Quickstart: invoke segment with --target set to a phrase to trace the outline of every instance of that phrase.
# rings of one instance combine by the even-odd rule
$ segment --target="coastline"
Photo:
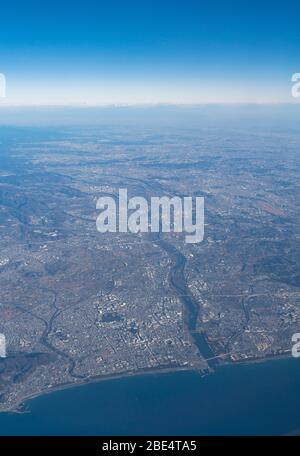
[[[36,398],[60,391],[85,386],[90,384],[113,380],[118,380],[118,379],[135,377],[147,375],[161,375],[173,373],[184,372],[200,372],[196,370],[198,369],[193,369],[185,367],[179,368],[181,367],[173,368],[169,367],[169,368],[161,368],[147,370],[143,369],[135,372],[126,372],[118,374],[112,374],[105,376],[95,376],[79,382],[69,383],[61,385],[58,385],[47,390],[44,390],[35,394],[29,395],[22,400],[16,407],[5,409],[0,410],[0,414],[6,414],[4,413],[15,414],[23,414],[27,412],[24,409],[27,403]]]
[[[261,364],[267,362],[277,361],[290,358],[287,353],[283,354],[275,355],[262,358],[257,358],[234,361],[225,361],[220,359],[213,370],[204,374],[196,368],[186,367],[165,367],[153,369],[142,369],[138,371],[130,372],[126,372],[118,374],[113,374],[102,376],[101,375],[88,378],[83,381],[58,385],[48,390],[44,390],[35,394],[29,395],[22,400],[17,406],[1,410],[0,414],[22,414],[27,413],[25,409],[27,403],[36,398],[53,393],[87,385],[106,381],[143,376],[149,376],[164,375],[181,372],[192,372],[197,373],[201,376],[214,375],[218,368],[242,365]]]

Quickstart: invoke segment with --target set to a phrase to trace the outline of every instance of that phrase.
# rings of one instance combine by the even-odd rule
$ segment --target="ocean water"
[[[0,413],[0,435],[169,435],[279,435],[300,431],[300,359],[282,359],[272,361],[250,364],[219,367],[215,373],[201,378],[197,373],[183,372],[164,374],[154,374],[109,380],[55,392],[33,399],[27,403],[27,414]]]

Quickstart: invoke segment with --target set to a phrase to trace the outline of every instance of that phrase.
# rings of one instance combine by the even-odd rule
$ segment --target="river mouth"
[[[202,357],[206,360],[209,367],[213,369],[215,368],[218,362],[213,351],[208,343],[204,334],[197,331],[197,321],[199,314],[199,305],[191,293],[187,285],[185,277],[185,271],[186,259],[182,253],[178,251],[175,247],[166,241],[160,238],[159,241],[161,248],[165,250],[172,259],[172,264],[169,277],[170,283],[172,287],[178,294],[185,308],[185,325],[198,350]]]
[[[52,392],[32,399],[26,402],[26,411],[31,413],[0,413],[1,435],[212,435],[280,435],[293,433],[299,435],[300,423],[300,397],[298,393],[300,385],[300,361],[293,359],[280,359],[249,364],[235,364],[218,367],[213,375],[201,376],[194,372],[153,373],[105,380]]]

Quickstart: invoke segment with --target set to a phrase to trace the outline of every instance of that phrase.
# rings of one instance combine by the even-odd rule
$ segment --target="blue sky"
[[[1,4],[0,51],[0,71],[7,76],[7,98],[0,100],[0,104],[21,105],[91,105],[157,103],[235,103],[244,102],[267,103],[296,102],[291,96],[291,75],[300,71],[300,1],[256,1],[218,0],[211,2],[196,0],[108,0],[63,0],[25,1],[13,0]]]

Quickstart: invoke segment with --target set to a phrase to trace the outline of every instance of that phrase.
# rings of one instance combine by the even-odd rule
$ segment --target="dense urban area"
[[[292,334],[300,331],[300,318],[299,155],[300,137],[293,133],[257,133],[209,128],[198,129],[105,127],[76,128],[1,128],[0,153],[0,333],[5,335],[8,355],[0,360],[0,410],[18,410],[27,399],[57,389],[120,375],[177,370],[197,370],[201,376],[213,372],[220,363],[243,362],[290,354]],[[203,196],[205,201],[205,233],[203,243],[186,244],[184,233],[99,233],[96,228],[96,201],[101,196],[117,196],[120,187],[128,189],[129,196]]]

